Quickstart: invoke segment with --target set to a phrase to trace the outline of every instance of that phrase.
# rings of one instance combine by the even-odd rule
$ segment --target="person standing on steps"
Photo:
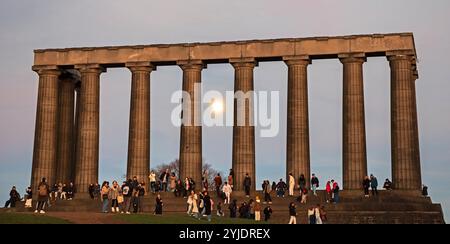
[[[302,192],[301,191],[300,200],[301,198],[300,202],[303,204],[306,204],[307,202],[308,196],[308,192],[307,188],[304,188]]]
[[[280,179],[280,180],[276,186],[277,197],[283,197],[284,199],[285,195],[285,191],[287,187],[286,183],[282,180],[284,179]]]
[[[222,176],[221,178],[220,173],[219,173],[215,176],[214,181],[214,182],[216,190],[217,197],[220,198],[221,194],[222,195],[220,190],[222,185]]]
[[[277,188],[277,183],[274,181],[273,180],[271,188],[273,192],[276,192]]]
[[[237,212],[237,200],[235,199],[234,198],[232,202],[229,206],[230,214],[230,218],[236,218]]]
[[[335,204],[339,203],[340,197],[339,199],[339,194],[340,188],[338,184],[338,183],[333,180],[332,179],[333,185],[333,199]]]
[[[316,224],[316,216],[315,209],[312,205],[310,208],[309,207],[307,212],[308,218],[308,223],[311,224]]]
[[[364,196],[367,198],[369,198],[369,193],[370,183],[371,185],[370,180],[368,176],[365,176],[365,177],[362,184],[364,191]]]
[[[170,192],[175,192],[177,179],[175,173],[172,173],[169,179],[170,181],[170,186],[169,184]]]
[[[88,192],[91,199],[93,200],[95,197],[94,195],[95,187],[93,183],[91,183],[88,188]]]
[[[321,213],[320,211],[321,207],[320,204],[316,204],[318,205],[314,208],[314,213],[316,217],[316,224],[323,224],[321,217]]]
[[[162,183],[162,190],[160,191],[165,192],[168,190],[168,183],[170,175],[169,173],[169,169],[165,169],[167,170],[160,175],[160,180]]]
[[[75,196],[76,189],[75,188],[75,184],[74,186],[73,182],[70,182],[68,187],[67,188],[67,200],[71,201]]]
[[[153,194],[157,193],[156,192],[156,175],[154,171],[152,170],[149,175],[150,188]]]
[[[96,184],[95,182],[94,189],[94,199],[99,199],[100,195],[101,188],[98,182]]]
[[[378,191],[377,189],[378,185],[378,181],[376,177],[372,174],[370,176],[370,182],[372,193],[373,196],[377,196],[378,195]]]
[[[35,212],[36,213],[40,212],[39,213],[43,214],[45,213],[44,208],[45,210],[45,203],[48,202],[49,198],[49,194],[50,190],[49,186],[46,181],[46,178],[42,178],[42,180],[38,186],[38,201]]]
[[[155,215],[162,215],[163,213],[163,201],[160,194],[158,194],[156,198]]]
[[[305,174],[301,174],[299,178],[299,190],[301,195],[303,191],[306,187],[306,179],[304,175]]]
[[[247,198],[250,197],[251,181],[251,179],[248,173],[246,173],[243,184],[245,192]]]
[[[297,215],[296,210],[296,206],[294,202],[291,202],[289,206],[289,211],[290,219],[288,224],[295,224],[297,223],[296,218]]]
[[[270,218],[272,213],[273,213],[273,211],[270,205],[269,205],[264,209],[263,213],[264,212],[265,219],[264,217],[265,222],[268,222]]]
[[[139,188],[138,193],[138,212],[140,213],[144,212],[144,208],[143,204],[144,202],[144,197],[146,193],[145,188],[145,182],[141,182],[138,187]]]
[[[256,196],[256,201],[255,201],[253,209],[254,209],[255,221],[260,221],[261,219],[261,202],[259,196]]]
[[[208,191],[209,187],[209,181],[208,183],[209,174],[208,170],[205,170],[202,175],[202,190],[204,191]]]
[[[271,191],[270,181],[266,180],[267,181],[264,181],[263,185],[264,201],[265,202],[269,202],[267,203],[272,204],[272,200],[270,195]]]
[[[231,185],[230,185],[226,182],[225,182],[223,187],[222,190],[223,191],[225,195],[224,204],[230,204],[230,200],[232,191]]]
[[[207,217],[208,222],[211,222],[212,214],[212,206],[211,199],[207,191],[206,192],[205,190],[203,199],[204,203],[204,209],[205,209],[204,213]]]
[[[314,173],[313,175],[312,173],[311,182],[311,188],[313,192],[314,196],[318,196],[317,195],[316,191],[319,186],[319,180]]]
[[[329,203],[331,202],[332,196],[332,185],[330,181],[327,181],[326,186],[326,191],[327,197],[326,202]]]
[[[294,196],[294,195],[295,179],[292,173],[289,173],[289,180],[288,178],[289,186],[289,196]]]
[[[233,190],[234,184],[234,173],[233,169],[230,169],[228,179],[227,178],[228,182],[228,183],[231,187]]]

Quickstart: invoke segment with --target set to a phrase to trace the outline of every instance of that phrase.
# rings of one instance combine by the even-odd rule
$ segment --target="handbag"
[[[117,200],[119,204],[124,202],[124,198],[123,195],[119,195],[117,198]]]

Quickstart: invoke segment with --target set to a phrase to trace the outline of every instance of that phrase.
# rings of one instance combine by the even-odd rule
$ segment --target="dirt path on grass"
[[[114,214],[95,213],[83,212],[47,212],[46,215],[67,220],[75,224],[127,224],[127,223],[116,219]]]

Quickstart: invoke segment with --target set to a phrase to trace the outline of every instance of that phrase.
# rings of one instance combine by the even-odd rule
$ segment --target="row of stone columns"
[[[89,184],[98,182],[100,74],[105,71],[100,65],[80,65],[75,67],[81,75],[81,80],[77,83],[73,76],[61,73],[57,67],[34,67],[39,75],[39,84],[33,161],[32,186],[36,187],[42,177],[46,177],[49,183],[74,181],[78,193],[87,193]],[[391,72],[391,89],[392,177],[395,189],[416,190],[421,188],[420,159],[418,137],[417,114],[412,56],[398,54],[389,57]],[[363,64],[366,60],[364,54],[344,54],[338,56],[343,65],[343,187],[347,190],[360,189],[363,177],[367,175],[367,164],[363,75]],[[297,180],[303,173],[309,186],[310,170],[310,161],[307,69],[311,61],[308,56],[294,56],[283,58],[288,67],[287,150],[286,173],[293,173]],[[150,164],[150,74],[155,68],[149,61],[126,64],[132,74],[128,155],[127,178],[136,177],[147,184]],[[201,72],[205,65],[199,60],[177,62],[183,72],[183,91],[190,96],[192,102],[183,99],[183,120],[189,117],[189,123],[181,125],[179,162],[180,160],[180,178],[191,177],[200,184],[202,175],[202,134],[201,119],[201,99],[195,88],[201,81]],[[255,162],[255,128],[252,122],[252,105],[249,100],[239,104],[235,98],[234,105],[234,115],[232,165],[234,172],[234,185],[236,190],[243,190],[243,181],[247,172],[254,181],[256,177]],[[235,92],[239,91],[246,92],[254,90],[253,79],[253,71],[256,65],[255,59],[246,58],[229,60],[235,70]],[[245,123],[238,126],[237,119],[237,111],[245,111]],[[251,184],[254,190],[256,184]],[[76,101],[74,96],[76,90]]]

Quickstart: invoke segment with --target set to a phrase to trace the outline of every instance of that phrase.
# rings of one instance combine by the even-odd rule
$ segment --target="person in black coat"
[[[11,207],[11,208],[15,208],[16,206],[16,202],[19,201],[20,201],[20,195],[17,191],[15,186],[13,186],[11,190],[9,196],[10,194],[10,199],[6,201],[4,208],[8,208],[9,204]]]
[[[369,196],[370,180],[368,176],[365,176],[365,177],[362,184],[363,186],[365,197],[369,197]]]
[[[237,210],[237,200],[235,199],[234,198],[232,202],[229,206],[230,214],[230,218],[236,218]]]
[[[89,194],[91,199],[94,199],[95,197],[95,188],[94,184],[91,183],[88,188],[88,192]]]
[[[250,195],[251,183],[251,179],[248,173],[246,173],[246,176],[245,176],[243,184],[246,196],[247,197],[251,196]]]
[[[70,182],[68,187],[67,185],[66,187],[67,199],[70,200],[72,200],[74,197],[74,195],[76,191],[75,187],[73,182]],[[94,190],[95,192],[95,189]]]
[[[158,194],[156,199],[155,214],[156,215],[162,215],[163,209],[163,202],[161,197],[160,194]]]
[[[268,221],[269,221],[270,218],[272,213],[273,213],[273,211],[270,205],[266,207],[263,212],[264,212],[265,218],[266,223]]]
[[[211,199],[208,193],[209,192],[206,192],[204,193],[203,202],[204,200],[205,215],[207,215],[208,221],[209,223],[211,220],[212,215],[211,213],[212,211],[211,206],[212,208],[211,203]]]

